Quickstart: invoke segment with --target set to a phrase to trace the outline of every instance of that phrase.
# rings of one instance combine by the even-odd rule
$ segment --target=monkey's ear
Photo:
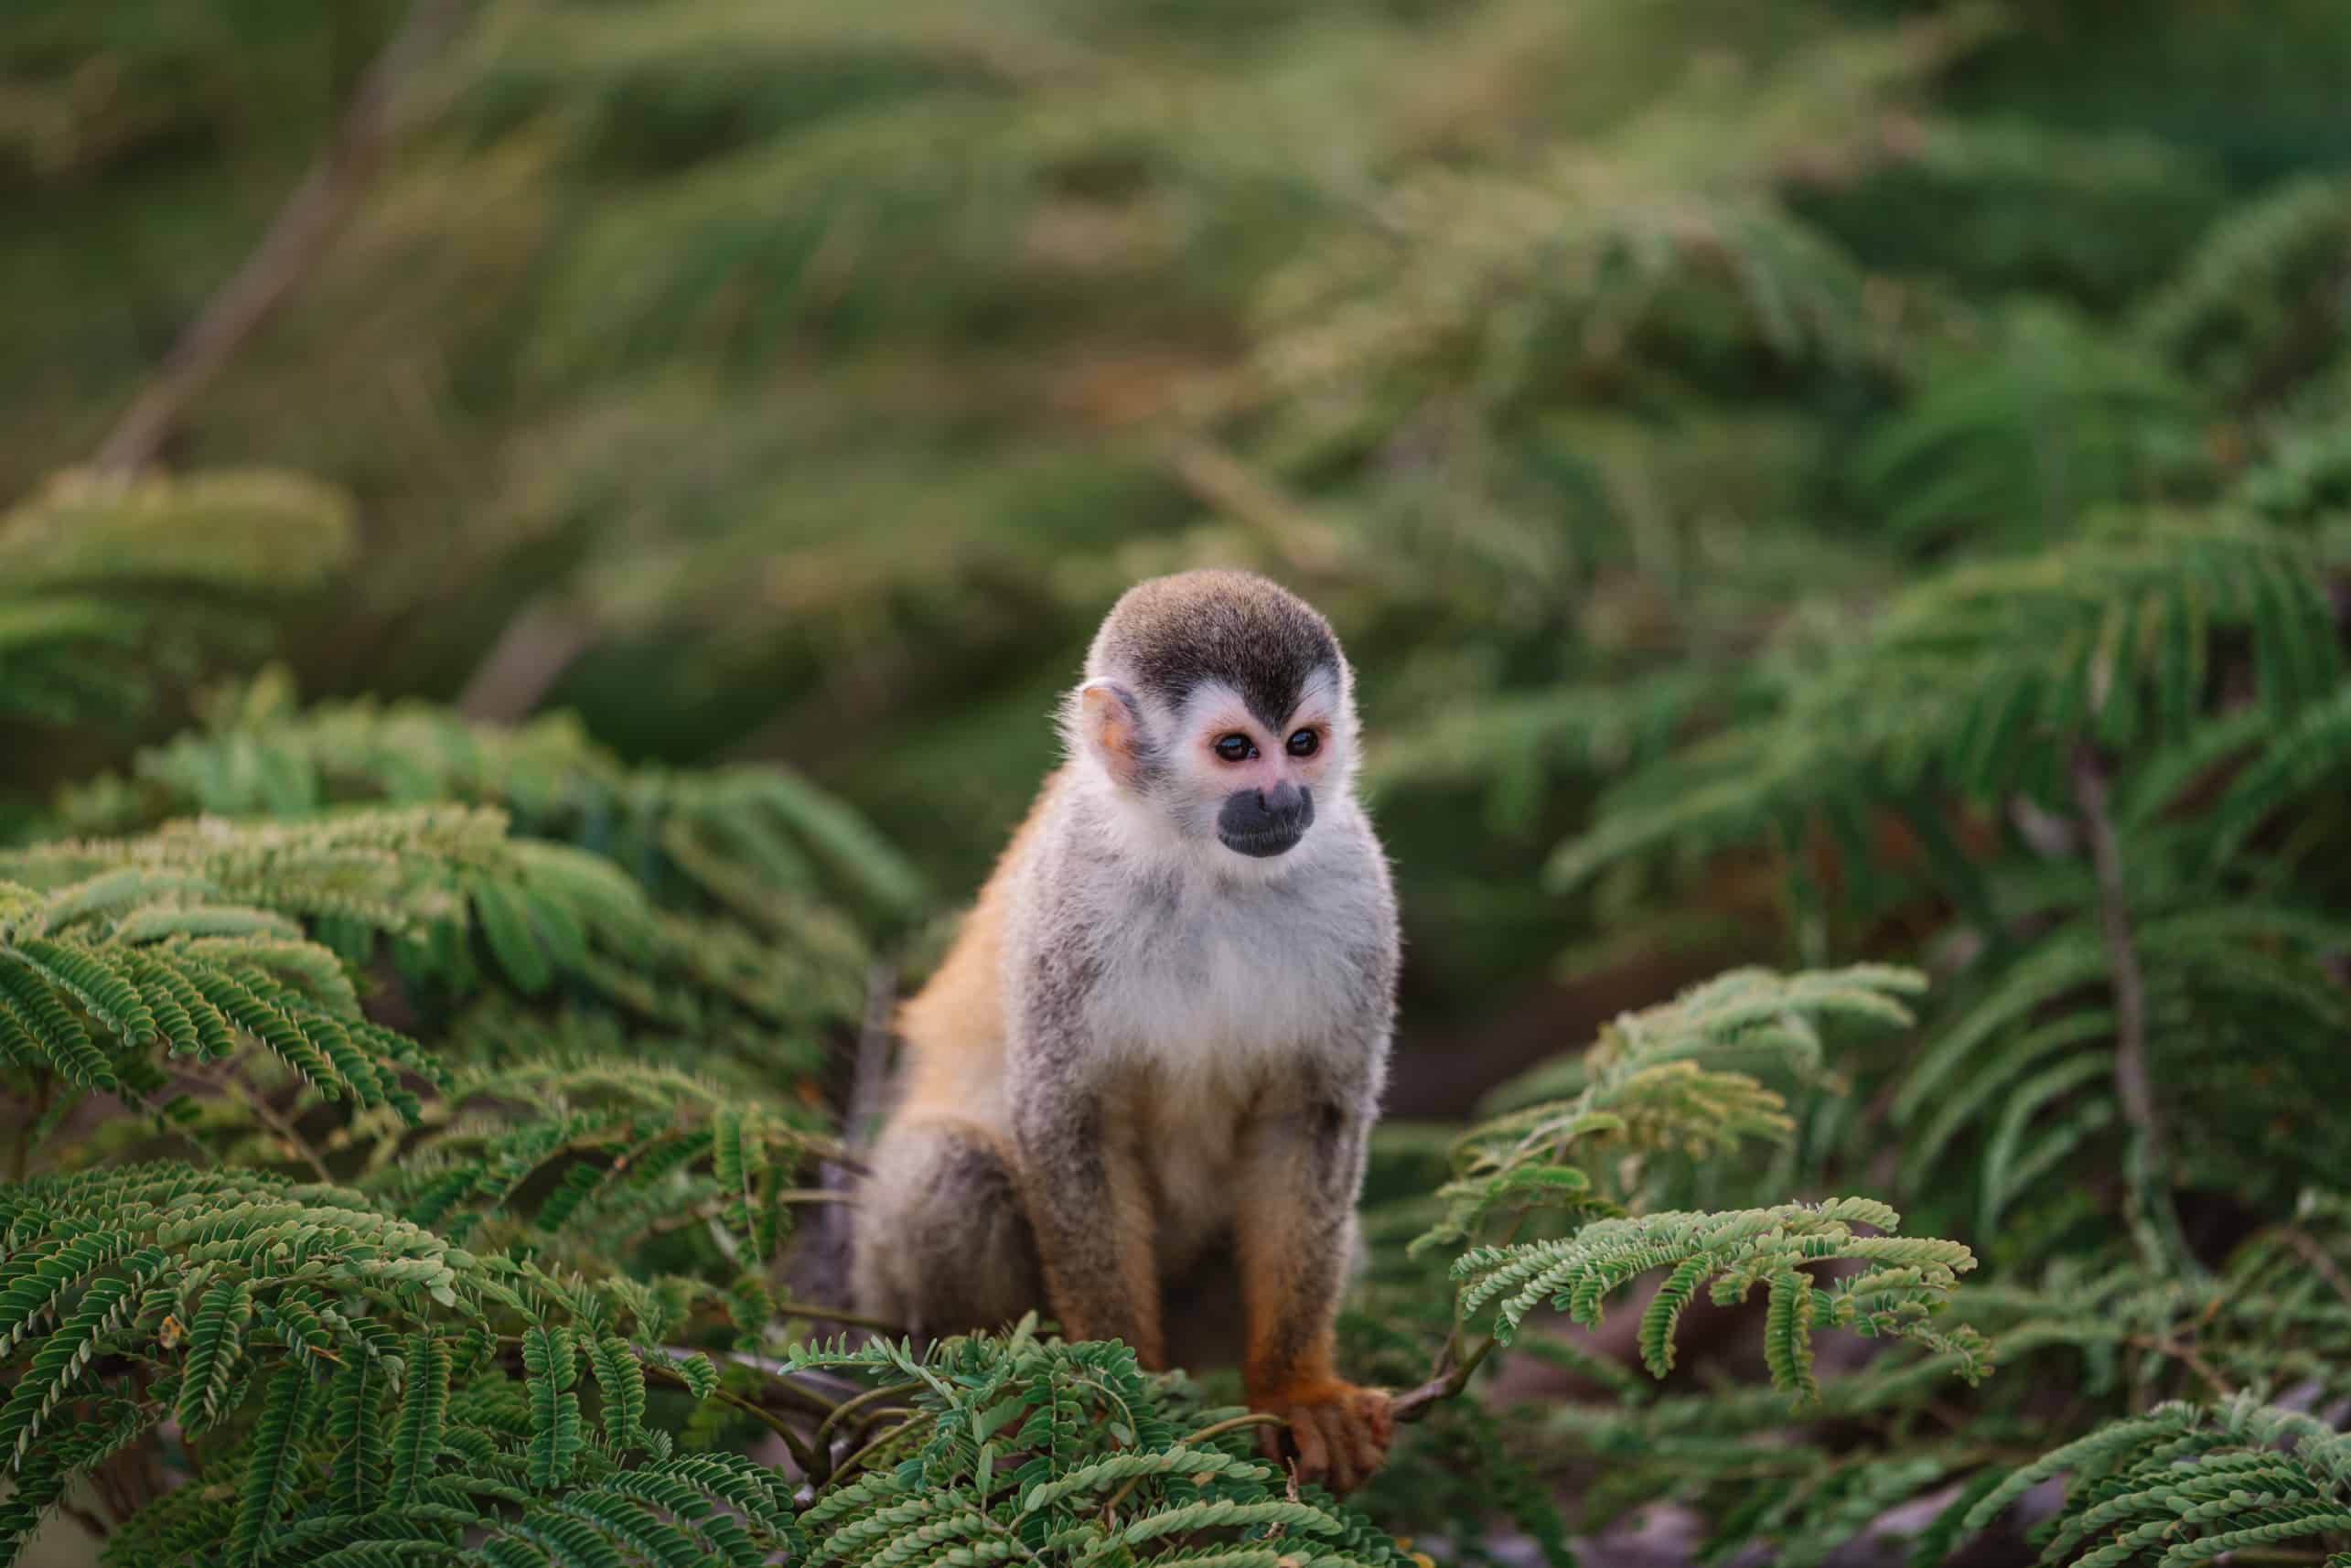
[[[1122,787],[1136,788],[1142,783],[1146,750],[1139,714],[1132,695],[1116,684],[1094,681],[1080,688],[1080,732],[1083,741]]]

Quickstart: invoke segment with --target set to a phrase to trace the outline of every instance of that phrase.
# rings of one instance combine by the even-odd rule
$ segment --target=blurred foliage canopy
[[[496,1563],[757,1560],[811,1545],[848,1561],[1386,1562],[1570,1560],[1570,1539],[1670,1504],[1701,1559],[2157,1562],[2346,1560],[2351,1287],[2344,1030],[2351,1015],[2351,26],[2336,2],[1981,5],[1887,0],[482,0],[399,94],[389,154],[276,308],[177,415],[155,475],[92,471],[107,433],[263,235],[411,13],[394,0],[15,0],[0,56],[0,983],[13,1184],[0,1205],[0,1538],[93,1487],[121,1561],[415,1562],[485,1528]],[[925,962],[942,892],[976,882],[1050,756],[1049,709],[1109,598],[1138,575],[1212,562],[1269,570],[1329,610],[1361,670],[1372,785],[1411,929],[1397,1110],[1376,1157],[1347,1353],[1377,1377],[1442,1391],[1363,1506],[1283,1495],[1216,1390],[1022,1328],[935,1359],[823,1344],[768,1272],[841,1174],[839,1079],[879,956]],[[200,1467],[159,1501],[113,1451]]]

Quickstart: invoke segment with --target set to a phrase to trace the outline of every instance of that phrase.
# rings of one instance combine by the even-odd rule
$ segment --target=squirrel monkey
[[[1387,862],[1353,789],[1357,742],[1351,671],[1326,620],[1292,593],[1250,573],[1198,571],[1143,582],[1122,596],[1103,623],[1061,717],[1068,759],[1046,782],[934,977],[899,1015],[907,1060],[857,1209],[851,1281],[860,1309],[928,1337],[999,1326],[1036,1308],[1074,1338],[1122,1338],[1148,1368],[1232,1358],[1211,1336],[1239,1315],[1249,1404],[1287,1423],[1303,1476],[1347,1490],[1378,1467],[1392,1434],[1388,1395],[1342,1380],[1333,1364],[1333,1318],[1357,1249],[1355,1205],[1386,1069],[1400,949]],[[1279,1463],[1278,1429],[1260,1438]]]

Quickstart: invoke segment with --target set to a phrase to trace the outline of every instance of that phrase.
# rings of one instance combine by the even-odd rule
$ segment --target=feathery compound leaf
[[[1682,1312],[1713,1270],[1713,1260],[1702,1255],[1685,1260],[1672,1272],[1644,1311],[1637,1337],[1644,1365],[1655,1378],[1662,1378],[1671,1369],[1674,1360],[1673,1336]]]
[[[1820,1391],[1813,1369],[1809,1338],[1814,1311],[1814,1294],[1808,1275],[1790,1270],[1771,1278],[1764,1336],[1765,1356],[1775,1387],[1805,1402],[1816,1400]]]
[[[74,995],[104,1028],[135,1048],[154,1040],[157,1027],[153,1015],[136,989],[100,954],[87,950],[74,950],[50,940],[28,940],[16,944],[17,959],[52,983]]]
[[[244,1331],[254,1304],[251,1280],[220,1281],[209,1287],[196,1310],[190,1328],[175,1420],[192,1434],[200,1433],[223,1414],[222,1402],[243,1352]]]
[[[2053,1476],[2072,1473],[2045,1557],[2048,1562],[2120,1566],[2144,1553],[2182,1568],[2255,1546],[2339,1534],[2351,1529],[2351,1441],[2303,1412],[2261,1406],[2249,1395],[2237,1395],[2212,1410],[2173,1402],[2142,1417],[2110,1423],[1986,1488],[1966,1515],[1968,1529],[1982,1529],[2027,1490]]]
[[[134,1251],[137,1239],[126,1230],[105,1229],[91,1233],[70,1233],[51,1251],[28,1250],[0,1266],[0,1352],[15,1348],[44,1315],[56,1311],[67,1293],[96,1271]]]
[[[1071,1496],[1113,1482],[1151,1476],[1231,1476],[1249,1480],[1267,1480],[1274,1474],[1266,1467],[1209,1449],[1192,1448],[1179,1444],[1159,1452],[1119,1455],[1079,1467],[1053,1481],[1032,1486],[1021,1498],[1020,1512],[1032,1515]]]
[[[593,1371],[602,1395],[601,1418],[607,1444],[617,1450],[628,1449],[640,1440],[647,1404],[643,1367],[625,1339],[608,1335],[586,1343]]]
[[[108,1337],[119,1329],[137,1305],[140,1285],[152,1266],[136,1267],[148,1254],[140,1254],[129,1277],[111,1276],[96,1281],[85,1291],[71,1317],[44,1341],[15,1383],[5,1405],[0,1407],[0,1466],[15,1471],[25,1466],[29,1449],[48,1418],[75,1387]]]
[[[553,964],[533,931],[524,901],[507,884],[493,876],[477,876],[469,882],[468,892],[484,936],[509,979],[522,993],[534,995],[545,991],[553,980]]]
[[[266,1387],[259,1417],[251,1443],[235,1518],[226,1543],[226,1560],[234,1565],[256,1563],[263,1541],[292,1495],[303,1463],[299,1446],[312,1410],[316,1386],[309,1371],[298,1366],[289,1366],[278,1371]]]
[[[1218,1500],[1188,1504],[1154,1512],[1111,1532],[1089,1555],[1090,1560],[1109,1556],[1119,1547],[1131,1547],[1163,1537],[1212,1528],[1237,1526],[1275,1526],[1332,1535],[1345,1533],[1345,1524],[1322,1509],[1308,1504],[1283,1501],[1253,1502]]]
[[[33,1040],[52,1068],[79,1087],[110,1092],[121,1086],[119,1077],[104,1052],[91,1040],[80,1020],[55,995],[47,978],[27,961],[5,950],[0,950],[0,1008],[12,1010],[22,1035]]]
[[[399,1415],[390,1441],[391,1474],[385,1502],[394,1509],[408,1505],[416,1496],[420,1485],[432,1475],[439,1455],[447,1410],[451,1368],[449,1354],[431,1329],[419,1328],[404,1341],[404,1384]]]
[[[329,1385],[327,1432],[340,1446],[334,1460],[331,1487],[337,1506],[356,1514],[370,1511],[381,1503],[390,1440],[381,1403],[389,1385],[389,1374],[370,1358],[359,1357],[337,1374]]]
[[[1715,1213],[1670,1212],[1595,1221],[1563,1240],[1472,1249],[1455,1262],[1453,1276],[1465,1282],[1459,1299],[1465,1316],[1496,1304],[1495,1335],[1508,1341],[1528,1313],[1546,1300],[1585,1326],[1598,1326],[1605,1298],[1643,1273],[1665,1267],[1674,1271],[1644,1316],[1639,1342],[1653,1374],[1670,1367],[1670,1330],[1690,1294],[1710,1278],[1717,1300],[1737,1299],[1756,1283],[1770,1282],[1774,1304],[1766,1315],[1766,1357],[1783,1391],[1809,1393],[1809,1334],[1814,1308],[1802,1264],[1842,1257],[1915,1273],[1883,1278],[1878,1287],[1901,1297],[1906,1312],[1874,1311],[1865,1331],[1896,1335],[1962,1353],[1955,1370],[1972,1379],[1989,1369],[1983,1345],[1965,1331],[1941,1336],[1927,1321],[1975,1260],[1969,1248],[1937,1239],[1853,1235],[1854,1223],[1891,1230],[1899,1217],[1875,1200],[1840,1198],[1819,1204]]]
[[[203,1059],[218,1059],[231,1055],[237,1047],[233,1024],[181,971],[171,963],[144,951],[127,955],[134,972],[147,987],[160,1018],[166,1018],[166,1003],[169,1003],[169,1017],[186,1017],[190,1034],[186,1041],[175,1031],[169,1036],[174,1052],[190,1048]]]
[[[578,1375],[572,1331],[562,1327],[533,1326],[523,1331],[522,1358],[529,1379],[531,1437],[528,1455],[531,1486],[537,1490],[550,1490],[567,1478],[585,1443],[578,1396],[571,1391]]]
[[[687,1384],[689,1391],[697,1401],[707,1400],[719,1388],[720,1377],[718,1369],[706,1355],[699,1351],[674,1359],[674,1363]]]

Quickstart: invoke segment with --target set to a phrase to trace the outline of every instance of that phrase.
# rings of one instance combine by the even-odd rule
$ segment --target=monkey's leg
[[[1031,1094],[1025,1099],[1015,1092],[1014,1104],[1027,1209],[1034,1226],[1054,1316],[1067,1339],[1121,1339],[1132,1348],[1143,1368],[1165,1369],[1161,1289],[1154,1251],[1155,1221],[1142,1169],[1122,1122],[1096,1098],[1076,1094]]]
[[[1014,1170],[997,1136],[978,1124],[927,1116],[892,1124],[875,1149],[857,1212],[852,1281],[858,1309],[924,1338],[1001,1327],[1032,1310],[1046,1313],[1047,1303],[1034,1235],[1021,1202]]]
[[[1383,1391],[1351,1385],[1337,1375],[1334,1361],[1334,1323],[1356,1243],[1354,1206],[1366,1120],[1339,1107],[1327,1105],[1263,1118],[1245,1136],[1236,1230],[1249,1346],[1242,1373],[1251,1408],[1282,1416],[1288,1423],[1302,1474],[1344,1493],[1378,1468],[1393,1434],[1390,1401]],[[1278,1434],[1267,1428],[1260,1434],[1268,1456],[1279,1462]]]

